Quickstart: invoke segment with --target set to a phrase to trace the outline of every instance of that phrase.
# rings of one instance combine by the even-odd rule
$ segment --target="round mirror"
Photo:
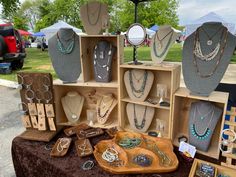
[[[144,27],[140,24],[138,23],[134,23],[136,24],[132,24],[127,31],[127,38],[128,42],[132,45],[137,46],[143,43],[145,39],[146,35],[146,31]]]

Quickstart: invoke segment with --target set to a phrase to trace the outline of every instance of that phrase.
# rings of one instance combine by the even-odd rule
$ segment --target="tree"
[[[18,29],[26,30],[26,32],[29,28],[28,27],[28,20],[25,18],[21,16],[14,16],[13,19],[13,23],[15,28]]]
[[[12,12],[16,11],[19,5],[19,0],[0,0],[0,3],[3,7],[3,14],[7,15],[6,16]]]

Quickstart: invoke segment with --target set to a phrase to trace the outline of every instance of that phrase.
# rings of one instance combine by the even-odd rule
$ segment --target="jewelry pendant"
[[[107,71],[109,71],[109,67],[107,67]]]
[[[73,114],[72,113],[72,117],[71,115],[72,119],[76,119],[77,117],[77,115]]]
[[[102,79],[102,77],[98,75],[98,78],[101,79]]]
[[[204,118],[205,117],[201,116],[200,119],[203,120]]]
[[[160,45],[162,44],[158,45],[158,49],[162,49],[162,45]]]
[[[213,41],[212,43],[212,40],[208,40],[207,43],[208,46],[212,45]]]

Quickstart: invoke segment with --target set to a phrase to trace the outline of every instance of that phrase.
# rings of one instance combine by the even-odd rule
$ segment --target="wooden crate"
[[[236,131],[236,107],[231,107],[231,108],[228,112],[227,110],[226,116],[229,116],[229,120],[225,120],[224,123],[224,124],[229,126],[229,130],[230,129],[234,131]],[[226,162],[221,162],[221,165],[224,166],[235,169],[236,171],[236,165],[234,164],[233,163],[233,159],[235,162],[236,158],[236,155],[231,153],[222,153],[222,156],[226,157]],[[234,142],[233,145],[234,148],[236,148],[236,142]]]
[[[126,109],[127,102],[128,103],[133,103],[141,105],[153,107],[155,108],[155,112],[152,123],[151,124],[148,130],[148,131],[155,130],[156,130],[156,118],[163,120],[165,120],[167,124],[167,128],[165,128],[163,137],[170,138],[171,136],[171,127],[172,99],[174,92],[179,88],[180,82],[181,65],[175,64],[170,67],[165,67],[156,65],[150,62],[146,62],[142,61],[144,63],[141,65],[130,65],[126,63],[120,65],[120,100],[120,105],[119,124],[122,129],[130,131],[135,131],[131,129],[127,116]],[[127,70],[131,70],[129,69],[141,69],[151,71],[154,75],[154,79],[152,87],[149,94],[147,98],[152,97],[157,97],[157,84],[166,84],[167,86],[168,91],[167,98],[170,103],[170,107],[168,107],[160,106],[159,104],[155,105],[149,103],[145,101],[144,102],[138,101],[133,101],[133,100],[129,98],[124,82],[124,74]]]
[[[78,123],[87,122],[86,114],[86,110],[91,108],[94,109],[96,105],[89,97],[89,93],[95,94],[93,99],[97,98],[103,94],[112,93],[117,100],[119,99],[119,68],[120,56],[122,57],[123,45],[123,36],[117,36],[113,35],[109,36],[97,35],[88,35],[84,36],[81,36],[80,40],[81,44],[80,46],[81,54],[80,58],[81,60],[81,75],[77,83],[63,84],[61,80],[54,80],[54,91],[56,115],[57,119],[57,124],[62,125],[77,125],[75,124],[71,124],[67,119],[63,110],[61,102],[61,98],[65,96],[67,92],[71,91],[75,91],[84,96],[85,100],[80,119]],[[96,82],[94,78],[93,55],[93,51],[96,44],[102,40],[111,42],[113,46],[116,46],[116,50],[112,59],[113,60],[112,67],[112,80],[108,83]],[[114,109],[109,117],[112,123],[104,125],[96,124],[93,126],[105,127],[107,128],[119,125],[118,124],[118,117],[119,103]]]
[[[214,91],[209,97],[202,97],[191,95],[188,89],[186,88],[179,88],[179,89],[174,95],[173,103],[172,124],[172,139],[173,143],[175,146],[179,146],[178,137],[183,135],[187,137],[188,137],[188,119],[190,107],[192,102],[201,101],[199,100],[209,101],[223,110],[222,117],[218,122],[214,131],[211,142],[209,146],[208,152],[204,152],[199,150],[197,152],[204,155],[217,159],[219,159],[220,150],[219,149],[220,133],[223,127],[224,118],[226,113],[226,110],[228,99],[229,94],[224,92],[218,92]]]
[[[209,163],[209,162],[197,159],[194,159],[194,160],[191,170],[189,174],[189,177],[194,177],[196,171],[199,167],[201,163],[208,164],[214,167],[215,167],[215,177],[216,177],[220,174],[227,175],[231,177],[235,177],[236,175],[236,170],[233,170],[229,168],[218,165],[211,163]]]

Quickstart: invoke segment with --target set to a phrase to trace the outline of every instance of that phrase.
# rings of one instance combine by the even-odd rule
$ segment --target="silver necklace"
[[[89,3],[86,5],[87,9],[87,13],[88,21],[90,25],[95,26],[98,22],[100,15],[101,11],[101,7],[102,5],[103,4],[99,3],[99,7],[92,12],[89,11]],[[94,18],[97,11],[98,11],[98,16],[97,14],[96,19],[94,23],[92,23],[90,17],[91,19],[90,15],[92,15],[93,19]]]
[[[75,111],[72,111],[69,105],[68,105],[66,100],[67,100],[65,97],[65,102],[64,102],[66,107],[67,107],[71,115],[72,120],[73,119],[77,119],[78,117],[76,113],[73,112]],[[80,96],[79,104],[80,103],[81,103],[82,100],[82,96]],[[77,108],[76,110],[78,110]]]
[[[202,114],[198,107],[196,108],[198,113],[199,113],[200,117],[201,120],[205,119],[208,115],[209,114],[213,111],[214,111],[214,109],[212,105],[210,111],[204,114]]]
[[[112,57],[111,55],[112,53],[112,44],[109,44],[109,48],[108,53],[106,48],[104,51],[100,51],[98,47],[99,44],[95,46],[94,53],[94,59],[95,73],[99,79],[104,79],[108,77],[110,69],[109,65]],[[97,67],[98,67],[104,70],[105,68],[106,70],[106,75],[102,77],[99,73],[97,69]],[[106,64],[101,64],[102,59],[107,61]],[[98,52],[99,54],[99,55],[97,54]],[[99,60],[100,58],[100,62]]]
[[[138,122],[136,112],[135,104],[133,104],[134,115],[134,119],[135,127],[140,130],[144,128],[146,122],[146,118],[147,106],[145,106],[145,108],[142,121],[141,124],[138,124]]]

